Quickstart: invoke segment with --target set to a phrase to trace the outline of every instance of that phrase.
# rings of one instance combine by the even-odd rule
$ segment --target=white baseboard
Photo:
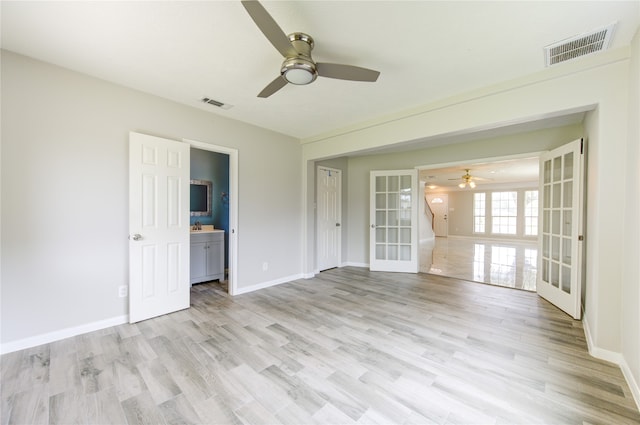
[[[10,342],[0,345],[0,354],[4,354],[45,344],[86,333],[110,327],[128,323],[129,319],[128,314],[116,317],[63,329]]]
[[[586,316],[583,316],[583,327],[588,348],[589,354],[596,358],[611,362],[619,366],[628,385],[631,391],[636,404],[640,411],[640,385],[633,375],[624,356],[620,353],[615,352],[598,347],[594,344],[588,321]]]
[[[623,360],[623,358],[620,353],[600,348],[595,345],[593,340],[588,321],[586,315],[583,318],[583,327],[588,348],[589,354],[596,358],[608,361],[615,364],[620,365]]]
[[[298,274],[278,279],[257,284],[242,288],[238,288],[236,292],[231,295],[238,295],[255,291],[269,287],[278,285],[284,283],[290,282],[296,280],[305,278],[305,274]]]
[[[347,262],[346,261],[345,266],[358,267],[365,268],[369,268],[369,263],[348,262]]]
[[[116,317],[59,330],[26,338],[1,344],[0,347],[0,354],[4,354],[45,344],[86,333],[110,327],[128,323],[129,319],[129,315],[124,315]],[[241,288],[233,295],[237,295],[250,292],[303,278],[305,275],[299,274],[250,286],[245,288]]]
[[[629,386],[637,407],[640,411],[640,385],[633,375],[624,357],[620,366],[623,374]]]

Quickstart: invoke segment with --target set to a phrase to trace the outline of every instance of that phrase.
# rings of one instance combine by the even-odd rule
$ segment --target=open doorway
[[[210,189],[208,214],[190,214],[191,240],[191,283],[195,284],[214,281],[218,283],[223,291],[232,295],[236,294],[237,258],[237,221],[238,177],[237,150],[210,144],[186,140],[191,146],[191,180],[208,184]]]
[[[420,271],[435,274],[532,291],[536,290],[538,238],[538,190],[539,156],[534,154],[523,156],[450,164],[444,164],[420,169],[420,179],[425,185],[425,200],[433,212],[434,237],[420,241]]]

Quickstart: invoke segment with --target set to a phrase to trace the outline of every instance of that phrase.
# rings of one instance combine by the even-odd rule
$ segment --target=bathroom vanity
[[[214,280],[224,280],[224,230],[213,229],[208,226],[202,226],[203,230],[192,230],[190,234],[190,284]]]

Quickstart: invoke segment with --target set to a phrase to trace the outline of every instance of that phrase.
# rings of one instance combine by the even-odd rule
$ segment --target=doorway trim
[[[208,143],[187,139],[182,139],[184,143],[188,143],[191,147],[203,150],[225,154],[229,155],[229,224],[228,247],[229,257],[228,262],[229,266],[228,283],[228,293],[233,296],[237,294],[238,251],[238,235],[239,231],[238,220],[238,201],[239,197],[238,184],[238,150],[233,148]]]

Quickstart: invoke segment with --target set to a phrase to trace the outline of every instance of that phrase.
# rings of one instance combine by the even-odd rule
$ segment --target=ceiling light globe
[[[287,59],[283,64],[281,70],[281,74],[286,81],[292,84],[299,85],[305,85],[314,81],[317,77],[317,71],[314,63],[303,58],[298,57],[296,58]]]
[[[465,188],[465,183],[461,183],[458,185],[461,189]]]
[[[475,181],[474,183],[473,181],[469,183],[469,185],[471,188],[475,188],[476,186]]]

